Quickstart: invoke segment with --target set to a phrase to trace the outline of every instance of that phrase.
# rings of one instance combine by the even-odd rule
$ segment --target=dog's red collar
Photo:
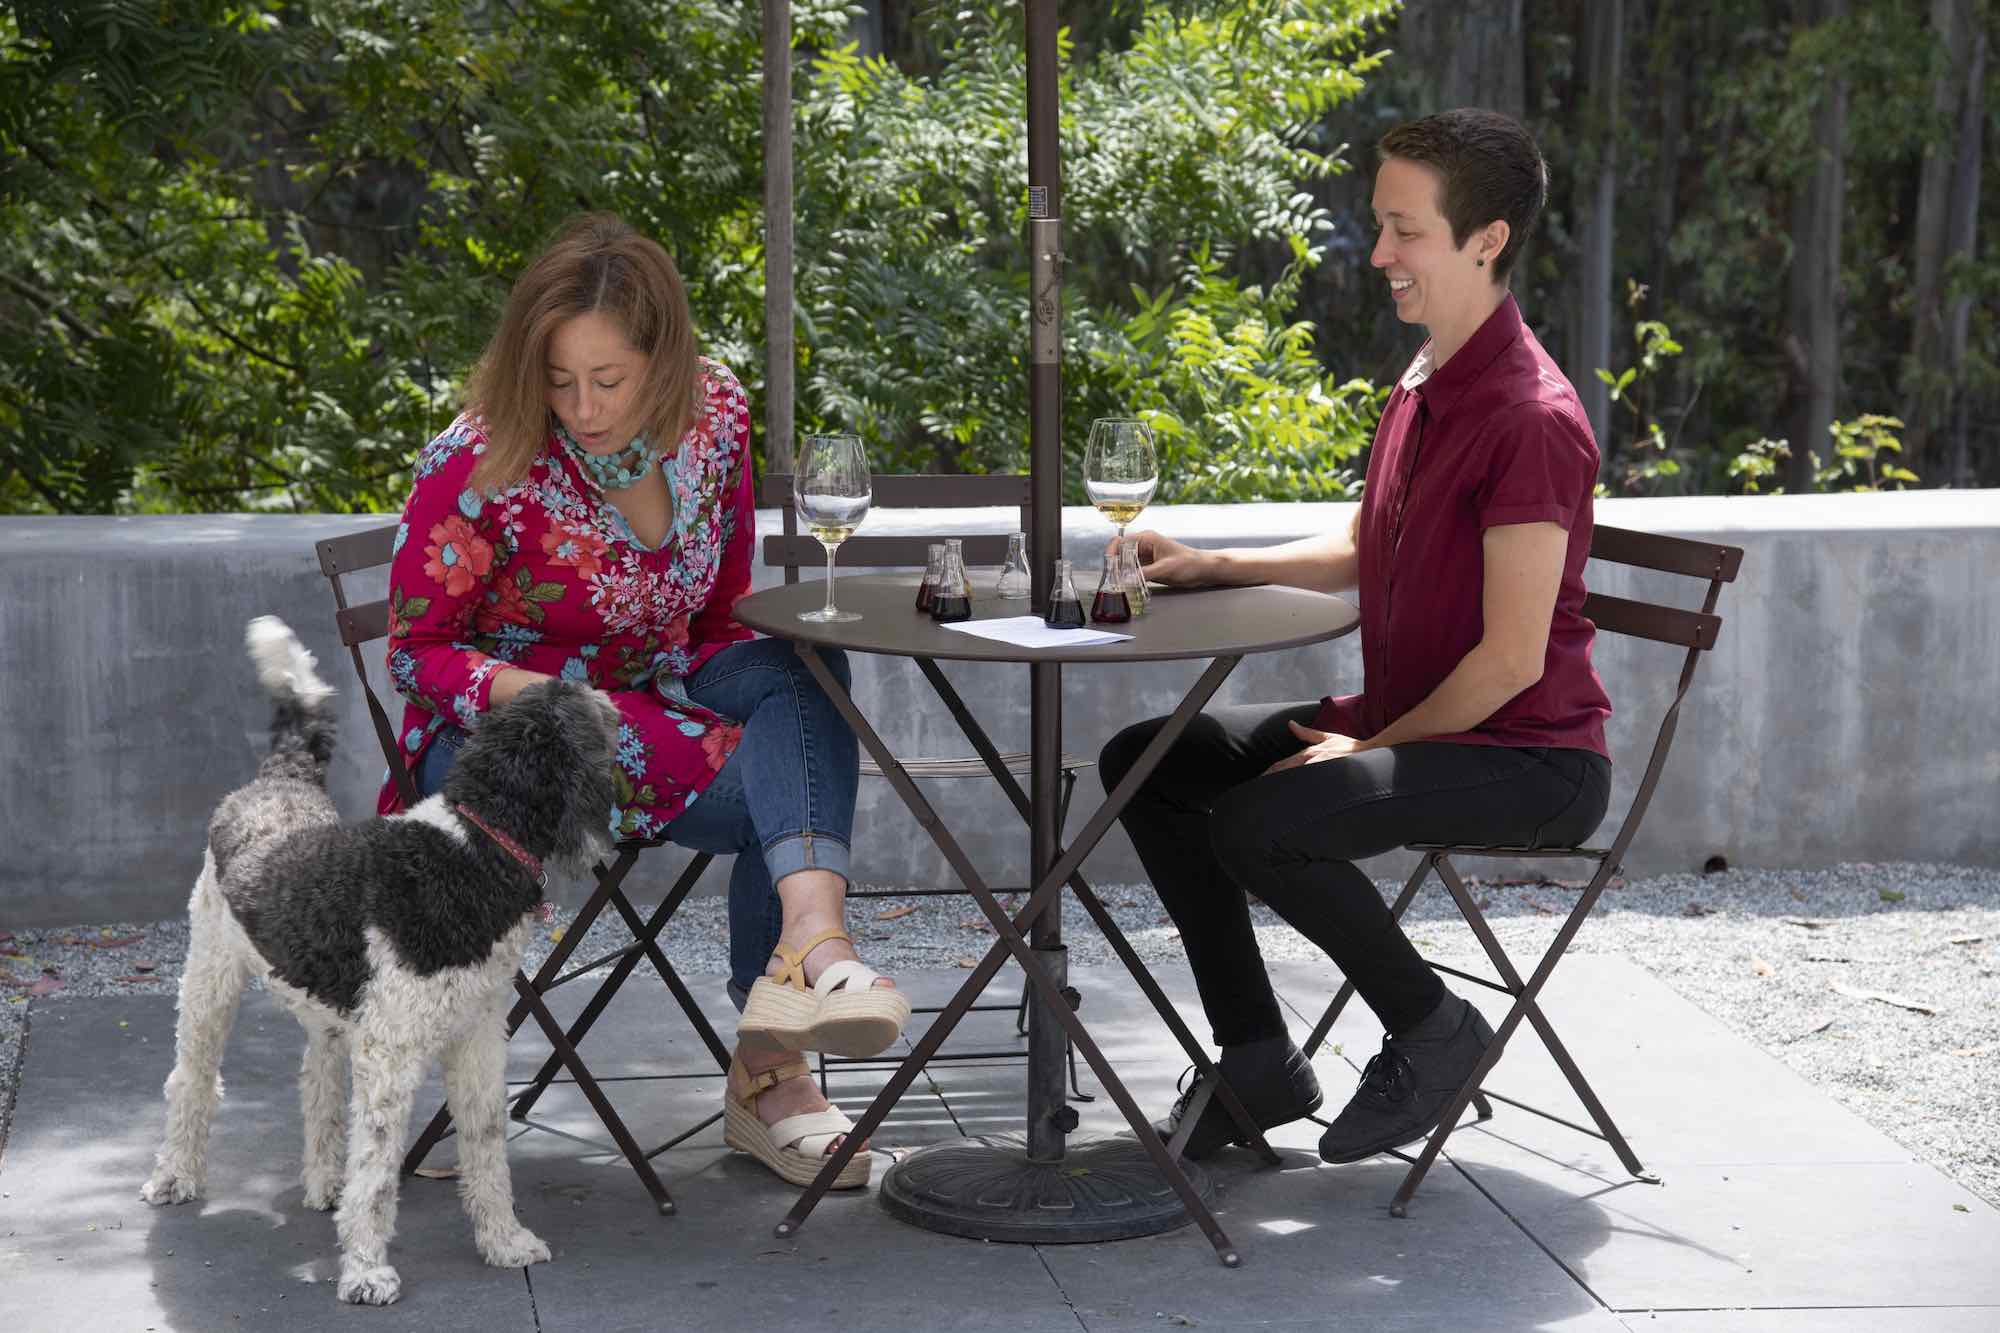
[[[463,803],[458,803],[453,806],[456,812],[478,827],[525,867],[543,888],[547,888],[547,876],[540,860],[503,832],[489,825]]]

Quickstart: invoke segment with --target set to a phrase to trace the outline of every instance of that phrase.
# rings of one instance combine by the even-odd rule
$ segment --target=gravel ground
[[[1675,875],[1613,885],[1579,935],[1572,950],[1625,955],[1983,1198],[2000,1207],[2000,870],[1919,864],[1852,864],[1816,871],[1734,871],[1705,876]],[[172,993],[186,948],[186,921],[12,932],[0,918],[0,1154],[36,1009],[77,996]],[[965,898],[909,899],[860,903],[853,915],[865,958],[886,972],[949,967],[984,951],[986,926]],[[1477,889],[1503,946],[1517,959],[1538,956],[1581,886],[1563,882],[1484,882]],[[694,974],[726,971],[722,902],[710,897],[689,902],[668,938],[675,966]],[[1140,953],[1151,962],[1179,959],[1178,939],[1145,886],[1101,886],[1100,891]],[[1456,922],[1446,894],[1432,885],[1411,912],[1411,935],[1448,961],[1478,949]],[[1271,960],[1314,958],[1313,947],[1259,907],[1259,939]],[[1086,967],[1115,961],[1078,910],[1064,919],[1073,964]],[[585,958],[615,947],[622,934],[600,923],[583,945]]]

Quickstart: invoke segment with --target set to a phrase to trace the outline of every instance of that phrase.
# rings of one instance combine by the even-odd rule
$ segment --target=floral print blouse
[[[477,728],[496,674],[508,665],[589,683],[610,693],[622,715],[615,777],[619,804],[608,814],[616,836],[655,837],[697,798],[734,750],[742,727],[688,701],[680,681],[723,647],[752,637],[732,616],[733,604],[748,591],[754,536],[749,416],[746,393],[726,367],[702,358],[695,422],[663,467],[674,499],[672,525],[658,549],[643,545],[578,460],[576,444],[557,426],[523,481],[501,493],[475,493],[467,481],[486,445],[483,419],[465,412],[422,450],[389,571],[388,673],[407,702],[399,735],[405,763],[412,771],[444,727]],[[390,814],[402,805],[392,780],[382,789],[377,809]]]

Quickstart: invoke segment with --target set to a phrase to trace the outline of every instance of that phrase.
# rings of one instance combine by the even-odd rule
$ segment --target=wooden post
[[[791,0],[763,0],[763,123],[766,242],[765,265],[766,374],[765,435],[767,470],[787,474],[793,470],[793,429],[795,394],[793,173],[791,95]]]

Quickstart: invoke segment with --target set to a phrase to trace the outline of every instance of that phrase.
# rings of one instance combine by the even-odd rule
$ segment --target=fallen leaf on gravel
[[[458,1178],[459,1172],[456,1167],[441,1167],[423,1166],[415,1169],[414,1174],[421,1178],[437,1180],[449,1180]]]
[[[1970,1213],[1969,1207],[1962,1203],[1954,1203],[1952,1206],[1954,1211],[1965,1213]]]
[[[132,963],[135,972],[144,973],[155,971],[158,965],[154,960],[138,959]]]
[[[1820,930],[1828,927],[1833,923],[1801,918],[1784,918],[1782,923],[1809,930]]]
[[[61,988],[64,984],[59,978],[52,976],[42,976],[27,988],[27,996],[32,997],[45,996]]]
[[[1701,917],[1714,914],[1715,910],[1702,904],[1690,902],[1683,910],[1682,915],[1686,917]]]
[[[138,974],[130,974],[114,977],[115,981],[130,983],[143,983],[161,980],[157,976]]]
[[[1936,1005],[1887,992],[1853,987],[1835,979],[1829,984],[1834,991],[1849,998],[1878,1001],[1928,1015],[1935,1015],[1941,1011]]]
[[[1776,970],[1771,963],[1760,957],[1754,957],[1751,961],[1751,970],[1754,975],[1765,977],[1773,976]]]
[[[102,938],[87,942],[93,947],[102,949],[119,948],[142,942],[145,938],[143,934],[136,934],[128,936],[113,938]]]
[[[990,924],[984,917],[969,917],[961,920],[960,925],[962,929],[977,931],[990,931]]]
[[[1967,1058],[1983,1056],[1988,1053],[1988,1048],[1984,1046],[1958,1049],[1951,1052],[1952,1056]]]
[[[1981,942],[1986,938],[1982,933],[1955,937],[1948,939],[1946,943],[1952,945],[1966,945]]]
[[[978,960],[968,957],[962,957],[954,961],[956,967],[969,969],[976,968]]]
[[[1897,890],[1883,889],[1878,891],[1878,896],[1881,901],[1891,903],[1899,903],[1906,900],[1907,894]]]
[[[895,920],[918,911],[918,904],[906,904],[899,906],[888,908],[878,913],[875,919],[879,921]]]

